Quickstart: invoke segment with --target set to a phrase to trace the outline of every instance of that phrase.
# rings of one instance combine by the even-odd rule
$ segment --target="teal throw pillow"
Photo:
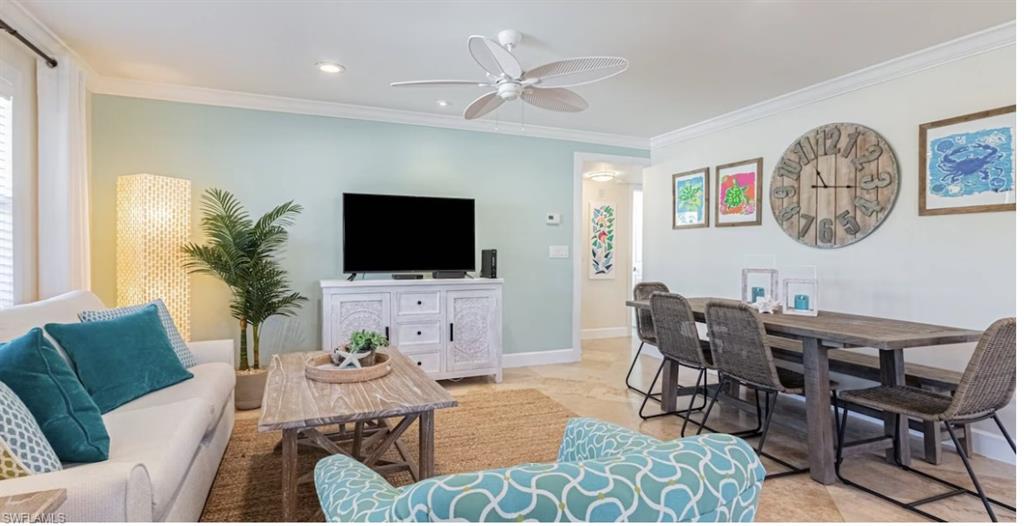
[[[33,328],[25,335],[0,345],[0,380],[12,390],[29,410],[59,459],[64,462],[96,462],[108,459],[110,440],[99,409],[65,360],[45,337],[41,329]]]
[[[83,322],[90,322],[115,319],[128,314],[136,313],[151,305],[155,305],[163,327],[179,360],[186,369],[191,368],[199,364],[180,334],[166,306],[162,300],[158,299],[146,304],[121,307],[98,311],[86,311],[79,313],[78,318]]]
[[[137,312],[109,320],[68,324],[46,324],[45,329],[71,358],[82,384],[104,414],[134,399],[194,377],[181,365],[161,323],[156,305],[150,305]]]

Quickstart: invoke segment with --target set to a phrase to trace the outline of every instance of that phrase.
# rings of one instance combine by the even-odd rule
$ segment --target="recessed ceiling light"
[[[337,74],[342,72],[345,70],[344,66],[336,63],[328,62],[319,62],[315,64],[319,70],[325,73]]]
[[[436,102],[438,106],[442,107],[446,107],[449,106],[450,103],[448,101],[444,100],[437,100]]]
[[[606,182],[614,180],[619,174],[618,172],[610,170],[601,170],[597,171],[593,171],[585,173],[585,177],[595,182]]]

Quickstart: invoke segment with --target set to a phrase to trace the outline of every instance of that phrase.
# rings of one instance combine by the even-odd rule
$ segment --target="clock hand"
[[[816,170],[817,177],[819,181],[821,181],[823,189],[824,188],[830,188],[827,184],[823,179],[820,173],[820,171]]]

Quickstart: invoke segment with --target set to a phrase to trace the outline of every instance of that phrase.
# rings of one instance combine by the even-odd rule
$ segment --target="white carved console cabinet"
[[[502,279],[424,279],[420,280],[367,280],[363,281],[325,280],[320,282],[322,294],[322,341],[324,349],[332,349],[347,342],[351,333],[357,330],[372,330],[386,335],[401,352],[409,357],[435,379],[441,379],[491,375],[497,382],[501,382],[502,334]]]

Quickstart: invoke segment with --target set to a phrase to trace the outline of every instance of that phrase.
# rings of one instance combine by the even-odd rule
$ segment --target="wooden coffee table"
[[[297,474],[297,449],[300,444],[317,447],[333,454],[343,454],[357,459],[382,474],[408,470],[416,481],[433,476],[434,452],[434,410],[457,406],[456,402],[448,392],[394,347],[387,350],[393,364],[393,372],[381,378],[361,383],[335,384],[316,382],[305,378],[304,365],[306,358],[316,353],[290,353],[274,355],[269,369],[258,428],[260,432],[282,431],[282,479],[284,522],[295,522],[297,484],[313,482],[313,473]],[[419,460],[417,468],[399,438],[419,417]],[[402,461],[385,460],[380,457],[394,445],[397,449]],[[385,419],[402,418],[393,426]]]

